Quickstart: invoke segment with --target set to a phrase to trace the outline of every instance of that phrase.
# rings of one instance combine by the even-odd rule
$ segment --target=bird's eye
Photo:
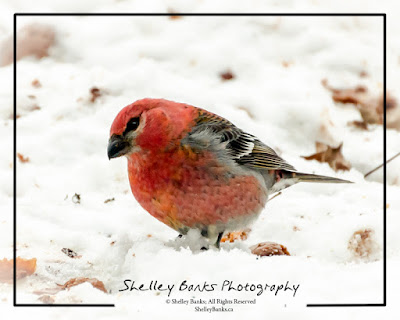
[[[140,122],[140,118],[138,117],[134,117],[129,120],[126,126],[124,133],[128,133],[128,132],[136,130],[138,127]]]

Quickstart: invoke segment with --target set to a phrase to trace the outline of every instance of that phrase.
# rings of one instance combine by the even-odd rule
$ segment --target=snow
[[[350,309],[305,309],[306,303],[382,303],[383,173],[380,169],[366,180],[362,175],[383,162],[383,129],[377,125],[364,132],[347,126],[347,122],[362,119],[354,108],[337,106],[321,82],[325,77],[333,87],[350,87],[361,83],[377,94],[382,87],[382,17],[188,17],[172,20],[167,17],[18,17],[18,27],[37,22],[51,26],[56,30],[56,42],[45,59],[28,57],[18,61],[17,108],[17,144],[18,152],[30,159],[27,163],[17,162],[17,255],[24,258],[38,258],[35,275],[18,280],[17,303],[41,303],[34,292],[54,287],[76,277],[96,278],[105,284],[107,294],[85,283],[52,295],[56,303],[114,303],[116,308],[83,309],[43,308],[33,310],[30,316],[68,318],[84,315],[101,319],[112,316],[146,319],[160,315],[195,319],[206,316],[241,318],[245,316],[281,318],[306,317],[354,317],[362,312],[372,318],[386,311],[387,319],[394,315],[393,311]],[[125,159],[108,160],[106,152],[110,125],[121,107],[145,97],[164,98],[199,106],[223,116],[269,145],[300,171],[333,176],[353,181],[352,185],[299,184],[285,190],[268,204],[245,241],[221,244],[221,250],[199,251],[202,244],[196,231],[178,240],[177,233],[159,222],[142,209],[130,192]],[[165,12],[170,8],[179,12],[295,12],[301,10],[297,1],[248,1],[177,1],[72,1],[56,4],[47,0],[36,1],[34,8],[22,1],[0,3],[0,41],[12,35],[11,13],[27,11],[92,12]],[[0,207],[0,258],[12,258],[12,119],[12,65],[0,67],[0,137],[4,151],[0,161]],[[388,223],[389,302],[394,303],[399,278],[394,271],[400,265],[399,236],[396,227],[399,221],[400,162],[397,158],[387,166]],[[301,158],[315,152],[315,140],[343,144],[343,155],[353,165],[349,172],[335,172],[326,164]],[[388,56],[388,90],[400,100],[398,53],[400,42],[395,36],[400,24],[389,14]],[[255,305],[232,305],[234,312],[212,313],[194,311],[195,305],[166,304],[169,299],[226,299],[257,300]],[[369,259],[356,258],[347,246],[355,230],[373,229],[373,251]],[[225,279],[237,284],[300,285],[294,297],[291,290],[276,293],[266,290],[260,296],[251,291],[220,291]],[[292,255],[258,258],[250,253],[249,247],[262,241],[272,241],[285,245]],[[147,291],[123,291],[125,278],[148,287],[151,281],[175,286],[169,298],[167,292]],[[25,310],[7,307],[12,303],[11,284],[0,284],[1,310],[21,319]],[[358,11],[385,12],[372,1],[351,1],[339,11]],[[392,156],[400,150],[400,132],[387,129],[387,156]],[[325,12],[333,8],[333,2],[306,1],[301,11]],[[217,284],[213,292],[179,291],[179,285],[185,280],[192,285]],[[68,247],[83,257],[72,259],[60,251]],[[233,80],[222,81],[219,74],[229,70],[236,76]],[[92,103],[90,90],[98,87],[103,94]],[[384,5],[394,10],[397,2],[388,0]],[[43,87],[32,87],[33,79],[38,79]],[[72,202],[73,194],[80,194],[80,203]],[[360,79],[362,70],[370,75]],[[30,111],[37,104],[41,110]]]

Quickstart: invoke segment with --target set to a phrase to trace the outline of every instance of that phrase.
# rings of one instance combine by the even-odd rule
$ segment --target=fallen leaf
[[[233,242],[236,240],[246,240],[248,236],[248,234],[251,230],[250,229],[246,229],[246,230],[235,232],[230,232],[224,236],[222,237],[221,242],[228,242],[228,241],[232,243]]]
[[[348,124],[350,126],[352,126],[362,130],[368,130],[368,126],[366,122],[362,121],[359,121],[355,120],[353,121],[349,121]]]
[[[362,86],[356,86],[358,87],[348,89],[338,90],[333,90],[333,92],[332,99],[336,102],[345,103],[360,104],[364,102],[365,95],[368,91],[366,87]]]
[[[17,270],[16,279],[20,279],[33,274],[36,269],[36,258],[30,259],[24,259],[17,256],[16,265]],[[5,258],[2,260],[0,260],[0,282],[12,283],[13,279],[13,259],[9,260]]]
[[[24,157],[21,153],[17,153],[17,156],[20,161],[20,162],[25,163],[29,162],[29,160],[30,162],[29,157]]]
[[[379,248],[379,247],[375,240],[374,236],[374,232],[371,228],[362,229],[354,232],[350,239],[348,243],[348,248],[353,254],[357,258],[368,259],[366,260],[374,259]]]
[[[261,256],[267,256],[282,255],[286,255],[290,256],[290,254],[285,246],[272,242],[264,242],[250,247],[251,252],[256,255]]]
[[[323,86],[332,92],[332,98],[336,103],[353,104],[358,109],[365,125],[368,124],[383,124],[384,101],[383,92],[377,96],[370,93],[367,87],[359,85],[353,88],[338,89],[331,87],[325,78],[322,82]],[[386,94],[386,124],[387,128],[393,128],[400,131],[400,109],[398,106],[397,100],[388,92]]]
[[[391,110],[397,107],[397,101],[391,94],[387,93],[386,98],[386,108],[387,110]],[[381,104],[379,107],[380,109],[380,112],[383,112],[383,97],[382,95]]]
[[[94,87],[90,89],[91,96],[90,100],[93,104],[102,94],[102,91],[98,88],[96,87]]]
[[[336,102],[357,104],[362,103],[365,98],[368,91],[368,89],[364,86],[360,85],[353,88],[349,88],[341,89],[334,88],[328,84],[328,80],[324,78],[321,82],[323,86],[327,89],[332,92],[332,99]]]
[[[336,171],[341,170],[350,170],[351,164],[346,160],[344,158],[341,152],[341,150],[343,143],[341,143],[338,147],[334,148],[320,142],[316,142],[316,153],[312,155],[308,156],[301,156],[307,160],[316,160],[320,162],[327,162],[331,168]]]
[[[89,278],[79,277],[77,278],[73,278],[67,281],[65,284],[61,285],[57,284],[62,290],[69,289],[74,286],[87,282],[91,284],[94,288],[98,289],[106,293],[107,293],[107,291],[102,281],[97,280],[99,279],[93,278]]]
[[[17,31],[17,55],[16,57],[17,61],[27,56],[34,56],[39,59],[48,56],[48,51],[55,41],[55,33],[52,26],[36,23],[29,24]],[[13,38],[10,37],[1,43],[0,53],[0,66],[4,66],[13,63]]]
[[[400,108],[397,101],[391,94],[387,93],[386,98],[386,124],[387,128],[392,128],[397,130],[400,131]],[[378,110],[383,112],[383,98],[382,96],[380,100],[380,105],[378,106]]]
[[[34,79],[32,82],[32,86],[36,88],[40,88],[42,86],[38,79]]]
[[[227,80],[231,80],[235,78],[235,75],[230,71],[226,71],[221,73],[220,74],[221,79],[225,81]]]

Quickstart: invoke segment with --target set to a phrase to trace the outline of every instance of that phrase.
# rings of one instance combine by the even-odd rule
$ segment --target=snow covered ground
[[[256,304],[225,304],[234,312],[212,313],[214,317],[241,318],[245,315],[277,318],[304,315],[321,317],[328,309],[306,309],[306,303],[382,303],[383,171],[379,169],[366,180],[363,175],[381,163],[383,158],[383,130],[381,125],[370,125],[367,131],[356,129],[346,123],[362,119],[355,107],[335,105],[330,93],[320,82],[326,78],[333,87],[352,87],[362,84],[378,96],[383,84],[382,17],[185,17],[178,19],[163,17],[18,17],[18,29],[33,23],[42,23],[55,29],[55,41],[46,58],[25,57],[18,62],[17,105],[18,120],[17,151],[30,161],[17,163],[17,253],[21,258],[37,258],[36,273],[18,281],[17,303],[42,303],[38,298],[48,294],[53,303],[112,303],[117,307],[108,309],[34,309],[32,316],[69,317],[84,313],[91,317],[102,318],[111,316],[147,318],[152,315],[199,318],[210,314],[194,310],[196,305],[173,305],[172,299],[222,299],[256,300]],[[195,233],[177,241],[177,233],[154,219],[137,204],[129,188],[125,159],[108,160],[106,152],[110,125],[121,107],[143,97],[164,98],[199,106],[225,117],[238,126],[260,138],[300,171],[334,176],[354,181],[352,185],[299,184],[285,190],[268,204],[245,241],[223,243],[221,250],[200,251]],[[140,4],[136,1],[92,1],[87,9],[77,1],[58,7],[44,0],[30,10],[24,8],[25,1],[1,4],[0,41],[12,35],[11,13],[15,11],[83,11],[94,12],[152,11],[156,12],[269,11],[260,1],[252,1],[242,10],[227,1],[216,7],[209,1]],[[0,162],[1,185],[0,190],[0,258],[12,258],[12,64],[0,68],[0,136],[3,152]],[[399,235],[396,229],[400,212],[400,159],[388,164],[388,221],[389,299],[395,300],[399,277],[393,270],[400,266]],[[352,165],[352,170],[335,172],[328,164],[301,158],[314,153],[316,140],[338,145],[343,142],[343,155]],[[392,35],[388,41],[388,90],[399,100],[399,58],[400,41]],[[293,291],[247,291],[221,290],[225,279],[237,284],[299,285],[295,295]],[[265,241],[272,241],[285,245],[292,255],[258,258],[250,253],[249,246]],[[360,259],[347,247],[354,231],[373,229],[368,248],[370,255]],[[103,282],[108,294],[86,283],[52,294],[47,290],[76,277],[95,278]],[[152,291],[123,291],[125,278],[148,287],[151,281],[174,286],[172,293]],[[11,284],[0,283],[1,310],[20,318],[27,309],[12,309]],[[400,132],[390,128],[387,132],[387,156],[391,156],[400,151]],[[217,284],[212,292],[178,290],[185,279],[189,285]],[[297,11],[295,1],[270,2],[275,11]],[[309,1],[308,11],[322,12],[331,9],[331,4]],[[326,316],[360,315],[361,309],[332,310]],[[62,252],[63,247],[71,249],[82,257],[73,260]],[[393,35],[400,29],[400,24],[393,19],[388,25]],[[220,74],[229,71],[234,75],[234,79],[222,81]],[[341,11],[360,11],[356,2]],[[383,309],[370,309],[367,315],[377,317]],[[42,86],[31,85],[37,79]],[[75,193],[81,196],[77,204]]]

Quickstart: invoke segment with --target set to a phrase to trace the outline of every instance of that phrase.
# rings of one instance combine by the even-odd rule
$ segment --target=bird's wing
[[[278,156],[274,150],[263,143],[256,137],[240,129],[227,120],[219,116],[199,108],[199,115],[196,120],[196,123],[191,132],[192,137],[199,136],[199,133],[204,132],[212,133],[211,137],[219,139],[219,143],[223,144],[230,157],[239,164],[252,168],[272,170],[281,170],[296,171],[294,167]],[[202,139],[208,135],[202,135]]]

